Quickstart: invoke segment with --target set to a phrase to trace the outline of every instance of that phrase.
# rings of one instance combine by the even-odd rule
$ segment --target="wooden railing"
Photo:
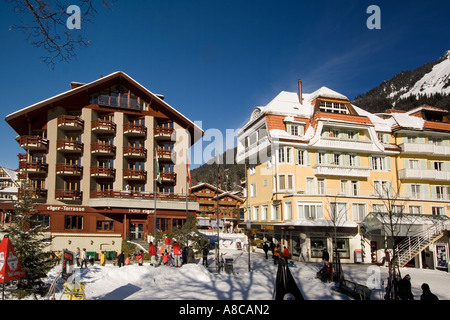
[[[146,134],[147,132],[147,127],[144,125],[140,124],[128,123],[129,124],[125,124],[123,128],[124,129],[124,133],[134,132],[137,133]]]
[[[142,179],[146,179],[147,175],[147,171],[143,170],[125,169],[124,168],[123,173],[124,178],[129,178]]]
[[[37,163],[29,162],[19,161],[19,170],[22,171],[42,172],[48,172],[48,164],[44,163]]]
[[[90,198],[123,198],[144,199],[154,199],[155,194],[150,192],[122,191],[107,190],[105,191],[94,191],[90,193]],[[167,194],[157,193],[156,197],[160,200],[164,200],[185,201],[186,199],[186,195],[180,194]],[[195,195],[188,195],[188,201],[195,201]]]
[[[83,143],[77,141],[67,140],[58,140],[57,143],[57,149],[69,150],[78,151],[83,151]]]
[[[77,116],[63,115],[57,118],[57,125],[60,126],[70,126],[76,128],[78,127],[83,128],[84,126],[84,120],[81,119]]]
[[[116,146],[115,146],[111,144],[93,143],[91,145],[91,152],[99,152],[110,153],[115,154],[116,152]]]
[[[100,167],[91,167],[90,172],[91,175],[98,176],[109,176],[114,177],[116,172],[116,169],[112,168]]]
[[[111,131],[116,131],[116,125],[114,122],[107,120],[93,120],[91,123],[91,130],[99,129]]]
[[[17,139],[19,144],[22,148],[29,147],[47,148],[48,146],[48,140],[37,136],[21,136]]]
[[[40,189],[26,188],[28,189],[19,188],[18,191],[18,196],[20,197],[25,193],[31,196],[31,198],[36,199],[47,198],[47,190],[45,189]]]
[[[124,155],[137,155],[145,157],[147,156],[147,149],[143,147],[139,147],[127,146],[129,147],[124,147],[123,150]]]
[[[56,164],[56,173],[64,173],[77,174],[81,175],[83,172],[83,167],[78,165],[62,164]]]
[[[154,135],[157,137],[171,137],[171,136],[174,131],[174,129],[172,128],[161,127],[158,127],[154,128]]]
[[[55,190],[55,198],[60,200],[62,199],[81,200],[82,198],[82,192],[77,190]]]

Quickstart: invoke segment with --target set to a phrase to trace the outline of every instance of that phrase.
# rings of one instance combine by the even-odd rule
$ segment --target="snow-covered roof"
[[[424,119],[404,113],[392,113],[392,116],[391,125],[394,126],[397,124],[401,127],[415,129],[422,130],[425,122]],[[392,120],[396,121],[394,122],[396,123],[392,123]]]
[[[310,94],[310,101],[312,101],[317,98],[320,97],[327,98],[344,100],[348,100],[349,99],[345,96],[339,93],[324,86],[322,86],[322,87]]]

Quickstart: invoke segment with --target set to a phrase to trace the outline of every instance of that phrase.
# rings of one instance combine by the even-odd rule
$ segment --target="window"
[[[336,248],[339,253],[340,258],[350,258],[350,254],[349,239],[345,238],[337,238],[336,241]]]
[[[286,202],[285,205],[285,220],[292,220],[292,206],[291,202]]]
[[[353,204],[352,212],[354,221],[363,221],[366,215],[366,205],[364,204]]]
[[[314,258],[321,258],[323,253],[323,249],[327,249],[327,238],[312,238],[310,239],[311,245],[311,257]]]
[[[358,196],[359,194],[359,182],[357,181],[351,181],[351,191],[353,196]]]
[[[421,185],[417,184],[411,184],[411,196],[412,198],[417,199],[421,198]]]
[[[387,211],[385,205],[383,204],[373,204],[372,206],[372,210],[373,212],[382,213]]]
[[[292,163],[292,148],[288,147],[286,149],[286,163]]]
[[[432,207],[432,215],[437,216],[441,216],[445,215],[444,210],[444,208],[442,207]]]
[[[375,180],[373,181],[374,189],[374,195],[378,197],[384,197],[392,195],[392,186],[390,181],[379,180]]]
[[[250,186],[250,196],[252,197],[256,197],[256,183],[251,183]]]
[[[297,153],[297,164],[300,165],[306,165],[306,152],[305,150],[295,149]]]
[[[274,203],[273,205],[272,203],[272,220],[279,220],[279,205],[278,203]]]
[[[434,169],[438,171],[444,171],[442,170],[444,166],[444,162],[439,161],[435,161],[434,164]]]
[[[372,158],[371,169],[381,171],[386,170],[385,165],[386,158],[382,156],[372,156]]]
[[[317,188],[318,194],[322,194],[321,195],[325,194],[325,179],[321,178],[320,178],[318,179],[317,180]]]
[[[279,175],[279,190],[284,190],[286,189],[286,185],[285,176],[283,173],[283,175]]]
[[[278,152],[279,158],[279,163],[284,163],[285,161],[285,152],[284,148],[279,148]]]
[[[109,231],[114,230],[114,222],[112,221],[97,221],[97,230],[102,231],[100,230]]]
[[[333,156],[334,164],[336,165],[338,165],[342,164],[340,162],[340,157],[341,155],[337,153],[334,153]]]
[[[357,166],[357,160],[356,162],[357,158],[355,157],[358,157],[354,154],[349,154],[349,166]]]
[[[341,203],[331,202],[330,205],[330,219],[335,221],[338,225],[341,222],[349,220],[347,218],[347,212],[348,212],[346,203]]]
[[[412,214],[422,214],[422,208],[423,207],[419,206],[410,205],[409,208],[409,213]]]
[[[249,173],[250,175],[254,175],[256,172],[256,165],[254,164],[249,164]]]
[[[348,181],[346,180],[341,180],[340,183],[340,194],[345,195],[347,195],[348,189]]]
[[[288,190],[294,190],[294,176],[292,175],[287,175],[287,184]]]
[[[260,217],[259,214],[259,206],[254,206],[253,209],[253,220],[259,221]]]
[[[314,178],[310,177],[308,177],[306,178],[307,194],[314,194]]]
[[[346,105],[343,103],[332,102],[324,101],[320,101],[320,111],[324,112],[339,113],[344,114],[348,114],[349,112]]]
[[[308,203],[298,202],[297,205],[297,211],[298,219],[309,220],[322,219],[323,217],[323,208],[321,203]]]
[[[78,216],[66,215],[65,218],[65,229],[73,229],[82,230],[83,228],[83,216]]]
[[[442,200],[446,200],[449,198],[448,195],[448,188],[450,187],[444,186],[434,186],[434,188],[432,188],[433,194],[433,199]]]
[[[420,168],[419,164],[419,160],[413,159],[409,159],[409,168],[412,169],[418,169]]]
[[[268,220],[268,207],[267,205],[263,205],[262,208],[261,220]]]
[[[323,152],[319,152],[318,155],[318,163],[321,164],[325,164],[326,162],[326,154]]]

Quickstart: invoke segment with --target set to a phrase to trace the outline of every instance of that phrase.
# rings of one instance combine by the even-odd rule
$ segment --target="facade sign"
[[[436,251],[436,267],[441,268],[447,268],[448,266],[448,260],[447,245],[445,244],[437,244],[435,245]]]
[[[74,253],[68,250],[63,250],[62,261],[62,277],[65,281],[66,280],[71,276],[73,275],[74,269],[73,265],[74,263]]]

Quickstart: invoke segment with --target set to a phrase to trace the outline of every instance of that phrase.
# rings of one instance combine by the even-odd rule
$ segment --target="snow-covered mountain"
[[[409,109],[424,104],[428,104],[448,110],[450,110],[450,49],[444,55],[435,61],[427,63],[413,70],[402,71],[389,80],[383,82],[377,87],[362,95],[355,97],[353,103],[358,106],[371,112],[382,112],[387,109],[393,108],[403,110]]]

